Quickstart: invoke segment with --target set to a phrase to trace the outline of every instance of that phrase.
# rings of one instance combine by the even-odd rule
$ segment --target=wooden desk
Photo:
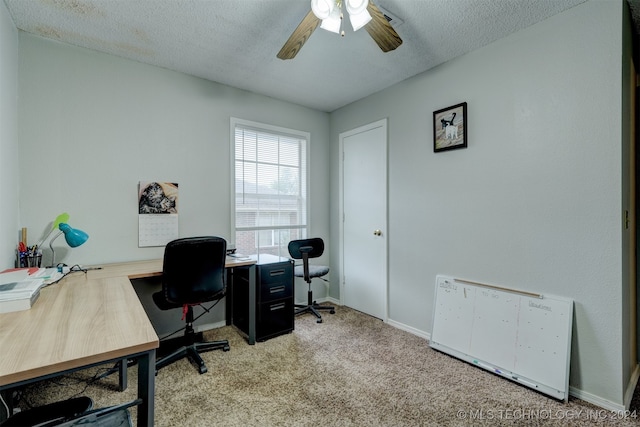
[[[10,389],[100,364],[131,358],[138,358],[138,396],[144,401],[138,406],[137,426],[154,426],[155,355],[159,340],[131,284],[130,279],[162,275],[162,260],[154,260],[105,265],[100,269],[71,273],[58,283],[42,289],[38,300],[30,310],[0,314],[0,391]],[[255,261],[244,261],[228,258],[227,268],[251,265]]]

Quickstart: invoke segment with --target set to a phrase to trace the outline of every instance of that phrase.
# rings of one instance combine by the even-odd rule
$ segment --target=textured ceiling
[[[586,0],[375,0],[376,4],[404,22],[393,26],[404,42],[395,52],[383,53],[364,30],[353,33],[346,19],[344,38],[317,28],[294,59],[285,61],[275,58],[278,51],[310,9],[310,0],[4,0],[17,27],[26,32],[185,73],[316,109],[329,112],[362,98],[579,4]]]

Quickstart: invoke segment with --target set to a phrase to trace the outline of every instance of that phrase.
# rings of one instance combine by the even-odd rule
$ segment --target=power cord
[[[6,417],[9,417],[10,413],[10,411],[9,407],[2,396],[2,393],[0,393],[0,400],[2,403],[5,409]]]
[[[44,287],[52,285],[57,283],[70,274],[80,272],[86,273],[90,270],[95,270],[102,269],[102,267],[96,267],[84,268],[77,264],[70,267],[64,263],[60,263],[55,266],[62,274],[57,280],[50,282],[43,286]]]

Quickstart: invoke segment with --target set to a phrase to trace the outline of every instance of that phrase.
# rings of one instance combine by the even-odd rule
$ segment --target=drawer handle
[[[270,292],[271,294],[283,292],[285,291],[285,286],[276,286],[278,287],[274,287],[270,288]]]
[[[276,276],[283,275],[285,272],[284,268],[279,270],[274,270],[270,272],[270,276]]]
[[[270,306],[270,310],[273,311],[274,311],[286,308],[285,307],[285,303],[277,303],[279,304],[274,304]]]

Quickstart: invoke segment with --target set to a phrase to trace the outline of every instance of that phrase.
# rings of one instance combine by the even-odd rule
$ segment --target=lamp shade
[[[321,24],[321,28],[334,33],[340,34],[341,27],[342,25],[341,12],[339,8],[334,8],[333,10],[327,18],[323,19]]]
[[[331,14],[335,7],[335,0],[311,0],[311,6],[312,10],[316,17],[322,20],[328,18]]]
[[[346,0],[346,8],[350,15],[351,14],[356,14],[356,15],[361,13],[367,9],[369,1],[367,0]]]
[[[59,229],[65,234],[65,239],[68,245],[73,248],[77,247],[85,243],[89,237],[87,233],[81,230],[74,229],[65,223],[59,223]]]
[[[372,18],[368,11],[365,8],[362,12],[358,13],[350,13],[349,15],[350,21],[355,32],[356,31],[363,27],[372,20]]]

